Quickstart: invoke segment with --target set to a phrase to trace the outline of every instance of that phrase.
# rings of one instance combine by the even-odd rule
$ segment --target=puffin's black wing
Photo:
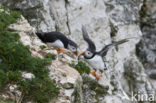
[[[96,47],[93,41],[89,38],[86,28],[83,26],[82,27],[82,31],[84,40],[88,43],[88,49],[92,51],[95,51],[96,49]]]
[[[104,47],[103,48],[102,50],[98,52],[102,57],[106,55],[108,51],[111,47],[119,45],[129,41],[128,39],[121,39],[123,40],[112,42],[114,43],[109,44]]]
[[[42,42],[46,43],[49,42],[53,42],[59,39],[64,39],[62,38],[66,39],[66,38],[62,33],[58,32],[43,32],[41,33],[36,33],[38,37],[42,40]]]
[[[68,38],[63,34],[60,32],[47,32],[49,33],[45,33],[45,37],[47,42],[52,42],[58,40],[58,39],[62,41],[63,42],[68,42]]]
[[[69,40],[65,35],[59,32],[45,32],[43,33],[36,33],[39,38],[40,38],[42,42],[46,43],[50,43],[51,41],[51,43],[56,41],[57,40],[61,40],[63,43],[65,47],[66,48],[68,44]]]

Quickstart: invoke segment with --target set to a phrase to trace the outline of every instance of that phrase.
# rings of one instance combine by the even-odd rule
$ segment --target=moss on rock
[[[9,83],[16,83],[24,96],[23,100],[28,99],[28,100],[32,100],[39,103],[48,103],[49,101],[52,97],[56,97],[59,92],[59,88],[55,85],[54,81],[50,79],[49,74],[49,70],[47,67],[47,65],[51,64],[52,59],[55,59],[55,56],[51,54],[47,54],[44,59],[39,58],[31,56],[31,53],[28,46],[24,46],[19,40],[20,36],[19,37],[18,33],[13,33],[7,30],[7,26],[8,26],[13,23],[16,23],[16,20],[21,17],[19,12],[17,12],[11,11],[4,7],[2,7],[0,13],[0,60],[1,58],[0,67],[0,89],[3,89],[6,84]],[[35,78],[32,78],[32,80],[23,80],[21,73],[23,71],[29,72],[35,75]]]
[[[74,68],[81,74],[85,73],[88,74],[90,73],[90,69],[84,62],[80,61],[78,61],[78,64],[74,65],[76,64],[70,64],[68,65]]]
[[[0,97],[0,103],[13,103],[15,102],[11,99],[8,99],[4,100]]]

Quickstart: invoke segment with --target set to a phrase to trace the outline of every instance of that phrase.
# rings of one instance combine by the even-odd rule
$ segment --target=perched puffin
[[[103,71],[107,69],[105,63],[103,59],[104,56],[106,56],[107,52],[111,47],[116,46],[120,44],[124,43],[128,41],[127,39],[119,40],[121,41],[114,42],[103,47],[100,51],[96,51],[96,47],[94,43],[89,37],[85,27],[83,25],[82,27],[82,31],[84,40],[88,43],[88,47],[87,50],[86,50],[79,55],[79,58],[82,54],[83,55],[86,61],[93,67],[94,71],[90,73],[98,79],[100,79],[100,78],[102,75]],[[96,74],[96,70],[100,70],[101,74],[99,75]]]
[[[69,39],[63,34],[59,32],[46,32],[42,33],[36,33],[39,38],[40,38],[42,42],[46,43],[48,47],[53,47],[58,50],[57,51],[58,54],[62,52],[62,53],[66,53],[65,49],[67,49],[76,54],[77,57],[78,55],[78,48],[77,44],[73,41]]]

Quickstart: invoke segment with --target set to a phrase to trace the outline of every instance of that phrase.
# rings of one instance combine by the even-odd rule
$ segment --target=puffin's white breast
[[[63,41],[57,40],[55,42],[47,43],[48,47],[55,47],[60,48],[64,48],[64,44],[61,42]]]
[[[93,58],[89,59],[87,59],[87,61],[93,68],[97,69],[104,70],[105,66],[103,59],[100,55],[95,55]]]

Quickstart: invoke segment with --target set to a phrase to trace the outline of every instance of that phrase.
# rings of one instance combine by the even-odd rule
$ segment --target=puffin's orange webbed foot
[[[57,53],[60,54],[61,52],[65,54],[67,52],[65,50],[60,48],[60,49],[57,50]]]
[[[96,76],[96,71],[92,71],[94,72],[90,72],[91,75]]]
[[[97,75],[98,74],[95,75],[97,79],[100,79],[102,75],[103,74]]]

